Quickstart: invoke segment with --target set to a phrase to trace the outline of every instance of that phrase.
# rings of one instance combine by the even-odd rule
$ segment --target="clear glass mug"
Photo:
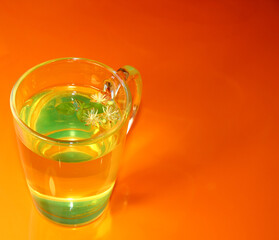
[[[32,68],[22,75],[13,88],[10,101],[20,153],[20,157],[30,192],[35,205],[39,212],[54,222],[69,226],[75,226],[87,224],[100,216],[106,207],[116,180],[117,173],[125,142],[126,135],[135,117],[140,103],[142,85],[140,73],[132,66],[125,66],[116,71],[106,65],[92,60],[80,58],[63,58],[47,61]]]

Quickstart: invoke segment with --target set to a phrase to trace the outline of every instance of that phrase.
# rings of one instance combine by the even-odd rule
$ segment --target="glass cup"
[[[104,64],[92,60],[80,58],[62,58],[48,61],[35,66],[22,75],[13,88],[10,101],[19,148],[20,156],[26,179],[34,204],[40,213],[49,219],[57,223],[68,226],[77,226],[87,224],[100,216],[106,207],[116,180],[117,173],[125,142],[126,136],[134,120],[140,103],[142,85],[140,73],[132,66],[125,66],[116,71]]]

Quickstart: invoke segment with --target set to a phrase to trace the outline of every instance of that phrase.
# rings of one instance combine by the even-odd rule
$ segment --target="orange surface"
[[[1,155],[0,198],[1,213],[0,224],[0,239],[68,239],[134,239],[200,239],[227,240],[234,239],[279,239],[278,212],[279,105],[278,88],[279,64],[279,4],[277,0],[255,1],[193,1],[174,0],[162,1],[111,1],[9,1],[3,0],[0,9],[0,44],[1,112],[0,125],[1,129],[0,148]],[[112,197],[109,210],[100,221],[81,228],[65,228],[52,224],[40,216],[32,205],[20,165],[9,105],[9,94],[14,83],[25,70],[45,60],[67,56],[85,57],[100,61],[116,69],[126,64],[134,66],[140,70],[143,80],[143,98],[140,112],[129,136],[116,187]]]

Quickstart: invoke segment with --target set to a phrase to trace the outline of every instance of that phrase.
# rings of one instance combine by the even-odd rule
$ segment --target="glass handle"
[[[133,123],[139,107],[141,99],[142,91],[142,81],[141,76],[138,70],[128,65],[125,65],[117,70],[117,74],[124,80],[125,80],[130,89],[132,97],[132,108],[128,125],[127,132],[128,133]]]

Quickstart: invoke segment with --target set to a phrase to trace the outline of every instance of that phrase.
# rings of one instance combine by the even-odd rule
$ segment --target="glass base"
[[[54,222],[65,226],[74,227],[85,225],[95,220],[102,215],[108,203],[112,191],[112,187],[110,189],[100,194],[89,197],[76,199],[68,198],[56,198],[44,195],[37,192],[31,189],[30,190],[36,207],[40,213],[50,220]]]

